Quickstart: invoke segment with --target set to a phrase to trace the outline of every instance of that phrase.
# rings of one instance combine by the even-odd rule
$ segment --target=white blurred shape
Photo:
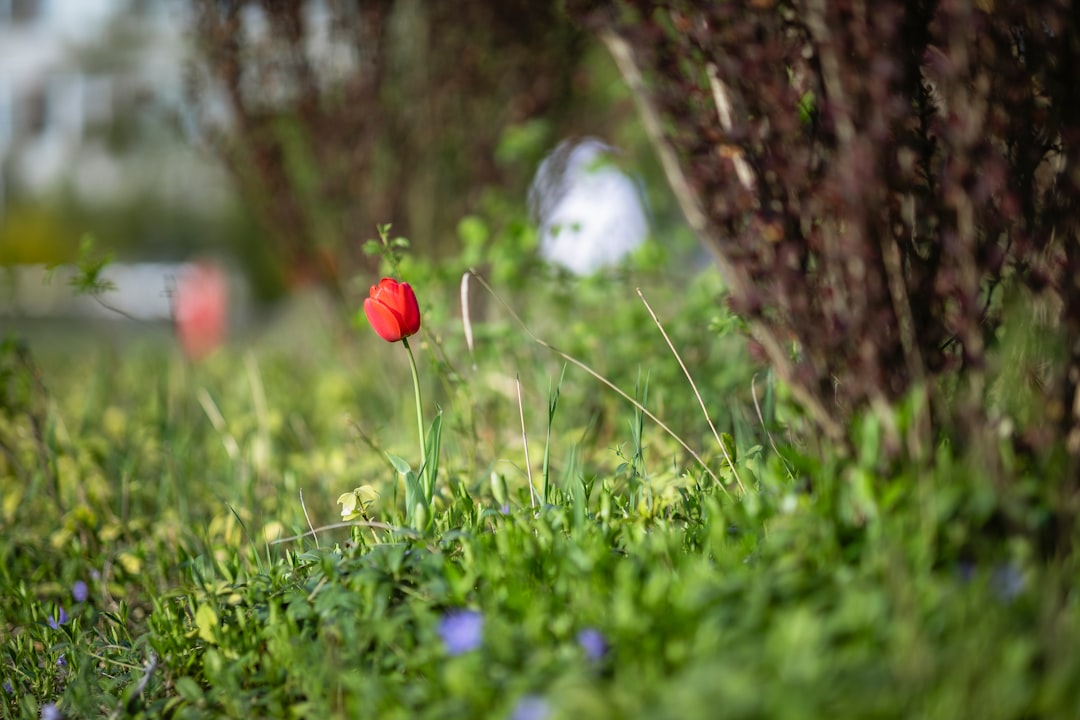
[[[98,34],[112,15],[116,13],[118,4],[113,0],[42,0],[38,3],[40,11],[39,20],[50,24],[69,40],[79,41]]]
[[[70,283],[77,276],[74,268],[65,265],[51,270],[42,265],[20,265],[0,267],[0,317],[57,318],[88,317],[115,320],[169,321],[173,319],[174,309],[171,294],[181,280],[192,275],[201,265],[186,263],[111,263],[104,269],[100,278],[113,286],[99,297],[102,303],[87,295],[79,295]],[[219,269],[213,282],[226,283],[230,310],[242,319],[247,315],[248,285],[243,277],[235,274],[225,275]]]
[[[541,256],[547,261],[560,266],[577,275],[587,275],[616,264],[641,244],[648,234],[648,223],[641,195],[633,180],[613,163],[614,148],[594,138],[585,138],[579,141],[565,140],[541,163],[529,192],[530,209],[539,227]]]

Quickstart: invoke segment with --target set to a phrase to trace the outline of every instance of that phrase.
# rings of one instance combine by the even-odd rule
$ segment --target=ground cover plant
[[[424,324],[411,338],[429,418],[437,406],[443,435],[429,514],[408,507],[408,475],[388,455],[421,470],[405,355],[371,331],[362,317],[348,329],[335,311],[302,315],[193,363],[154,333],[73,350],[45,333],[4,341],[2,360],[2,705],[4,717],[823,717],[1070,717],[1080,701],[1075,559],[1041,554],[1049,501],[1042,478],[1057,471],[1053,456],[1040,465],[1010,454],[1008,445],[959,452],[943,437],[929,461],[897,460],[881,452],[893,425],[901,431],[917,416],[916,397],[899,403],[890,416],[860,415],[847,430],[855,452],[796,433],[802,417],[765,368],[750,359],[739,323],[721,308],[722,285],[711,271],[675,282],[643,273],[578,280],[541,276],[502,297],[532,332],[584,361],[634,399],[639,408],[528,335],[497,299],[480,308],[481,277],[473,277],[471,348],[461,327],[460,288],[410,258],[401,262],[419,299]],[[690,371],[721,440],[718,444],[678,363],[648,313],[653,310]],[[338,524],[342,494],[355,496],[349,526],[309,530]],[[1005,464],[1016,482],[996,485],[989,465]],[[700,464],[648,415],[661,419],[705,464]]]

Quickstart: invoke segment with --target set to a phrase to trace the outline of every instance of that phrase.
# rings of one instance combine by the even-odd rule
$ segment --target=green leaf
[[[187,701],[193,703],[201,702],[203,698],[203,693],[202,689],[194,679],[188,676],[184,676],[177,679],[174,683],[177,693]]]
[[[864,468],[871,469],[877,466],[880,454],[882,429],[880,420],[874,413],[866,413],[858,423],[858,450],[859,464]]]
[[[417,527],[416,520],[417,520],[416,507],[422,504],[424,493],[421,483],[416,473],[411,470],[403,475],[405,484],[406,494],[406,520],[409,525],[413,527]]]
[[[217,644],[216,632],[219,624],[219,619],[217,614],[213,607],[209,604],[203,604],[197,610],[195,616],[195,621],[198,628],[198,634],[201,639],[208,643]]]
[[[427,466],[424,470],[425,488],[425,498],[429,506],[432,502],[435,485],[438,475],[441,444],[442,412],[440,408],[430,426],[427,436],[425,451],[426,449]]]
[[[816,97],[812,91],[807,91],[800,99],[798,106],[798,114],[801,123],[806,124],[810,123],[815,112],[816,104]]]
[[[385,453],[388,459],[398,473],[404,476],[412,472],[411,466],[407,461],[400,457],[389,453]]]
[[[473,215],[467,215],[459,221],[457,228],[457,233],[465,248],[471,250],[477,250],[485,244],[490,236],[490,231],[484,220],[477,216]]]
[[[732,464],[738,460],[736,444],[732,435],[726,432],[720,433],[720,438],[724,448],[730,457]]]

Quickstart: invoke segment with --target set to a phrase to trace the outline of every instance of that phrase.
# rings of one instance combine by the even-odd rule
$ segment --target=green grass
[[[118,346],[31,334],[25,353],[10,342],[0,356],[0,684],[0,716],[35,718],[51,703],[66,717],[530,717],[569,718],[1074,717],[1080,705],[1080,636],[1076,560],[1040,554],[1055,461],[1029,466],[998,450],[960,453],[943,440],[927,462],[883,460],[881,425],[871,417],[853,423],[854,456],[815,442],[765,370],[749,361],[735,320],[721,310],[715,277],[652,284],[645,292],[693,374],[718,430],[729,434],[744,492],[737,485],[682,373],[628,282],[536,282],[506,296],[538,335],[591,365],[672,427],[722,481],[715,481],[647,417],[585,373],[529,339],[494,301],[475,295],[476,354],[470,357],[456,319],[457,282],[417,283],[426,328],[416,345],[429,414],[437,403],[444,413],[443,446],[433,532],[423,536],[404,527],[404,490],[384,452],[418,463],[408,364],[400,348],[311,312],[261,328],[198,365],[188,365],[158,336],[127,338]],[[289,539],[338,520],[337,496],[364,484],[379,490],[365,524]],[[482,632],[459,653],[439,634],[447,617],[468,610],[482,618]],[[547,500],[534,507],[527,485],[520,416],[524,412],[535,490]],[[1007,464],[1013,483],[991,483],[987,466]],[[910,407],[900,406],[892,419],[903,428]],[[87,584],[85,601],[72,596],[79,581]]]

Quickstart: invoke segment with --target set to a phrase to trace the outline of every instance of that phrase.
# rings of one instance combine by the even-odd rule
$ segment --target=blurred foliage
[[[6,209],[3,223],[0,227],[0,265],[11,265],[23,263],[48,263],[74,259],[77,254],[78,235],[53,212],[41,206],[20,203]]]
[[[360,247],[379,223],[392,222],[425,254],[445,253],[449,228],[476,203],[482,188],[496,185],[523,190],[534,165],[495,151],[505,131],[520,126],[531,128],[531,148],[567,117],[585,50],[585,37],[548,3],[471,1],[436,5],[403,0],[399,2],[196,3],[195,21],[198,58],[191,72],[190,95],[201,111],[202,125],[273,242],[292,281],[316,280],[336,289],[343,278],[364,265]]]

